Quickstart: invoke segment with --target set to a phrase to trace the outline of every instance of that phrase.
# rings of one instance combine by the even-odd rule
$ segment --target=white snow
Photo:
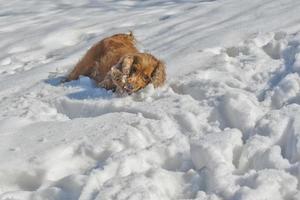
[[[259,0],[168,0],[139,1],[127,0],[80,0],[76,1],[60,0],[18,0],[10,1],[0,0],[0,167],[0,200],[50,200],[151,199],[245,200],[300,200],[300,7],[300,2],[296,0],[263,1]],[[166,62],[168,79],[164,87],[155,90],[152,85],[135,94],[121,97],[109,91],[96,87],[94,81],[86,77],[60,85],[62,79],[92,44],[107,36],[130,30],[134,32],[140,49],[153,54]]]

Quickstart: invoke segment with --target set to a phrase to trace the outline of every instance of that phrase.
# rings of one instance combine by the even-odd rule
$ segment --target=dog
[[[156,58],[152,55],[148,53],[142,53],[137,50],[135,38],[131,32],[128,34],[117,34],[103,39],[90,48],[79,62],[75,66],[71,72],[67,77],[67,81],[76,80],[81,75],[87,76],[96,81],[98,86],[119,93],[126,93],[130,94],[136,92],[150,84],[151,82],[155,88],[164,85],[166,78],[165,66],[164,62]]]

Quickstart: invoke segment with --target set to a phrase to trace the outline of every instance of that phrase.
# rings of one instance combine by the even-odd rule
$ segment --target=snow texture
[[[139,1],[127,0],[81,0],[77,1],[61,0],[18,0],[10,1],[0,0],[0,140],[0,200],[78,200],[126,199],[135,200],[144,199],[253,200],[300,200],[300,4],[298,0],[278,0],[274,1],[248,0],[168,0]],[[107,36],[130,30],[134,31],[140,50],[154,54],[166,62],[168,80],[164,87],[155,90],[152,85],[131,96],[120,96],[95,86],[94,81],[82,76],[79,80],[61,84],[62,79],[92,44]]]

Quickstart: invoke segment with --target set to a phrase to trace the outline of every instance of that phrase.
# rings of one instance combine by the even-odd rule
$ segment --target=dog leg
[[[124,92],[124,86],[126,82],[126,80],[124,80],[124,76],[122,72],[115,67],[112,67],[111,70],[111,78],[113,82],[116,87],[116,92],[121,94],[122,93]]]
[[[128,76],[130,74],[130,70],[132,63],[133,65],[134,57],[129,55],[130,56],[126,56],[123,60],[122,65],[122,70],[123,74]]]
[[[104,80],[99,83],[98,82],[98,86],[104,88],[108,90],[115,90],[116,87],[112,80],[111,73],[109,72],[104,79]]]

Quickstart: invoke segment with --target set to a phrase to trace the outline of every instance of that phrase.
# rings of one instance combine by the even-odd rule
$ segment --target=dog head
[[[145,87],[151,82],[154,86],[154,87],[158,87],[163,85],[165,81],[165,66],[163,62],[155,58],[153,55],[145,53],[135,53],[137,54],[132,54],[124,56],[120,61],[119,65],[123,74],[124,86],[124,90],[130,94],[139,90]]]

